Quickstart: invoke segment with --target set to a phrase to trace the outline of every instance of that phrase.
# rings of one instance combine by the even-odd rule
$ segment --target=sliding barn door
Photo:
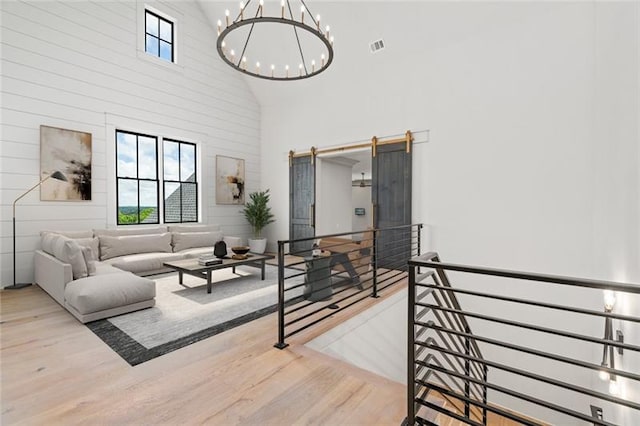
[[[374,228],[384,228],[411,224],[412,167],[411,154],[411,139],[409,133],[405,142],[376,145],[375,137],[372,152],[372,200],[374,212]],[[378,267],[393,269],[406,269],[406,261],[411,255],[411,238],[407,229],[380,232],[376,244],[376,255]]]
[[[290,230],[289,239],[291,240],[311,237],[315,237],[315,159],[313,155],[297,157],[290,156]],[[300,256],[304,256],[309,255],[312,247],[313,240],[291,244],[289,251],[293,254]]]

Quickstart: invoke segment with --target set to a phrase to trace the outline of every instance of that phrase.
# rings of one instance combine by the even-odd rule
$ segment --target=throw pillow
[[[88,276],[92,276],[96,274],[96,271],[95,258],[93,255],[93,251],[91,247],[83,246],[82,247],[82,252],[85,262],[87,266],[87,274]]]
[[[92,238],[76,238],[75,240],[82,248],[87,247],[91,249],[92,255],[94,260],[95,260],[99,258],[99,240],[96,236]]]
[[[216,232],[188,232],[184,233],[176,232],[172,232],[172,243],[174,252],[179,252],[186,249],[201,247],[213,247],[215,243],[223,239],[223,234],[220,230]]]

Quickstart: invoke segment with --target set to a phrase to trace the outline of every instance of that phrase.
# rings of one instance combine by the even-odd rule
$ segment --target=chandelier
[[[281,81],[298,80],[312,77],[326,70],[333,61],[333,46],[334,38],[328,25],[322,28],[320,15],[312,15],[304,0],[281,0],[279,6],[272,4],[265,8],[264,0],[253,1],[255,7],[251,7],[252,0],[245,3],[241,2],[237,16],[233,20],[229,10],[225,10],[225,19],[217,21],[217,50],[220,56],[228,65],[241,72],[258,78]]]

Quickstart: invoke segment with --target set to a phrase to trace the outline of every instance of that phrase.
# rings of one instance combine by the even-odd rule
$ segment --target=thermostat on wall
[[[365,215],[365,208],[355,208],[355,215]]]

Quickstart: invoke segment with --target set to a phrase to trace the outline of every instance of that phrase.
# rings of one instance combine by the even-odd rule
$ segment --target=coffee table
[[[211,281],[212,271],[222,269],[231,268],[235,274],[235,267],[245,265],[261,269],[261,279],[265,280],[265,261],[275,257],[271,255],[255,254],[249,254],[248,259],[242,259],[224,258],[222,263],[213,265],[200,265],[197,258],[180,260],[174,261],[164,262],[163,265],[178,272],[179,276],[179,283],[183,285],[183,274],[187,274],[205,279],[207,283],[207,293],[211,293],[212,283]]]

